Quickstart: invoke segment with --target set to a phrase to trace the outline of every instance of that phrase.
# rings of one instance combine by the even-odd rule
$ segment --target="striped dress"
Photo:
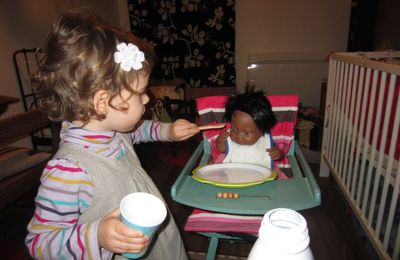
[[[28,225],[28,233],[25,242],[32,257],[39,259],[108,259],[113,255],[104,249],[100,249],[97,240],[97,228],[100,220],[83,224],[78,224],[79,216],[91,205],[95,192],[90,176],[84,169],[75,163],[64,159],[52,159],[47,164],[41,178],[41,183],[35,201],[36,207],[33,217]],[[78,144],[82,147],[103,156],[119,160],[125,156],[125,149],[123,141],[113,131],[101,132],[95,132],[76,126],[68,122],[63,122],[60,136],[61,142]],[[144,121],[131,135],[133,144],[150,141],[168,141],[168,131],[171,124],[149,121]]]

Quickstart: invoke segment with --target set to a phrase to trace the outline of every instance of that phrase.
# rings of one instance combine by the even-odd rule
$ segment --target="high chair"
[[[282,161],[276,163],[282,177],[278,180],[270,181],[254,186],[239,188],[229,188],[216,186],[199,182],[192,178],[191,174],[194,169],[212,163],[217,163],[222,161],[221,155],[216,151],[215,140],[221,130],[211,130],[203,132],[203,140],[196,149],[178,177],[171,189],[171,195],[174,200],[182,204],[196,208],[186,222],[185,231],[197,232],[210,238],[210,242],[207,254],[207,260],[215,259],[219,239],[228,239],[232,240],[243,239],[243,234],[257,234],[263,216],[268,210],[280,207],[296,210],[301,210],[319,206],[321,201],[320,191],[312,172],[298,144],[294,140],[294,127],[297,119],[298,99],[297,95],[275,95],[267,97],[270,101],[278,122],[272,130],[272,136],[276,146],[282,150],[286,155]],[[197,99],[197,108],[201,121],[205,124],[221,122],[225,111],[224,107],[228,96],[211,96]],[[234,192],[265,197],[229,199],[216,199],[217,192]]]

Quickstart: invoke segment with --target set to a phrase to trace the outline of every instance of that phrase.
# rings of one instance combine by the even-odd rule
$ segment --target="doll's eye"
[[[254,135],[253,134],[253,132],[251,131],[245,131],[245,135],[248,136]]]

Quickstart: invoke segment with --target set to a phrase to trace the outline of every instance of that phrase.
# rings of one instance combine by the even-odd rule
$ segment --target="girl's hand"
[[[179,119],[173,123],[170,128],[169,135],[169,139],[173,140],[174,141],[181,141],[187,139],[191,137],[200,131],[197,125],[188,121],[184,119]]]
[[[272,159],[272,160],[277,161],[279,161],[283,159],[284,155],[284,154],[279,148],[275,147],[271,147],[271,148],[265,150],[269,153],[269,154]]]
[[[97,235],[99,247],[105,248],[107,250],[114,253],[138,253],[148,246],[148,237],[141,232],[130,228],[123,224],[120,220],[120,210],[116,209],[107,215],[103,217],[99,224],[98,229],[98,233]]]

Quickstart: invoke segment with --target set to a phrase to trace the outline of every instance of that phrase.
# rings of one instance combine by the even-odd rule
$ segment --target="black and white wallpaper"
[[[156,1],[148,0],[128,0],[129,14],[132,32],[154,45],[158,61],[152,75],[152,79],[169,80],[177,78],[183,79],[192,87],[206,87],[235,85],[235,0],[161,0]]]

